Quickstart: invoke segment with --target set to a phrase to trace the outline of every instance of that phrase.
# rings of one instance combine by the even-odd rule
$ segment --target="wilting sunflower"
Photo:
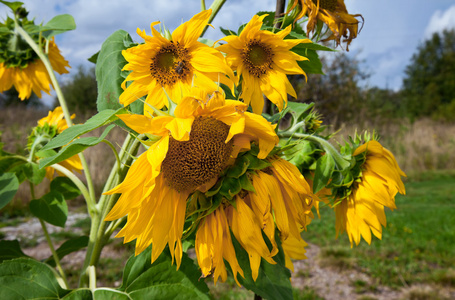
[[[380,240],[382,236],[382,226],[386,226],[386,217],[384,211],[384,206],[394,210],[396,207],[394,198],[397,193],[405,194],[405,188],[400,176],[406,176],[404,172],[400,169],[392,153],[381,145],[379,142],[372,140],[360,146],[354,151],[353,156],[363,162],[361,166],[361,174],[354,182],[351,188],[350,194],[339,202],[335,207],[336,217],[336,226],[337,234],[346,231],[349,237],[351,244],[359,244],[361,237],[370,244],[371,242],[371,232]]]
[[[290,258],[299,259],[305,258],[305,249],[306,243],[302,240],[300,232],[305,229],[313,217],[311,210],[313,201],[309,185],[294,165],[277,157],[271,157],[265,161],[270,165],[262,169],[247,174],[255,190],[247,192],[243,190],[233,198],[233,202],[225,201],[213,212],[204,217],[196,234],[195,248],[198,262],[204,277],[214,274],[215,285],[220,276],[223,282],[227,279],[227,274],[224,259],[230,264],[234,277],[237,282],[237,272],[243,277],[243,271],[238,263],[230,234],[230,229],[242,247],[248,253],[253,280],[257,280],[261,258],[271,264],[276,264],[272,257],[279,253],[275,237],[276,227],[279,231],[281,241],[286,260],[286,267],[294,270]],[[266,235],[272,246],[270,251],[263,237],[262,232]]]
[[[54,111],[49,111],[48,116],[43,118],[38,121],[38,125],[33,129],[32,133],[29,137],[29,141],[28,144],[29,150],[38,151],[40,147],[41,147],[64,130],[68,128],[67,122],[64,118],[64,114],[62,108],[59,106],[54,109]],[[78,155],[75,155],[59,163],[61,165],[67,169],[71,171],[75,171],[80,172],[83,168],[80,159]],[[50,180],[52,180],[54,173],[54,169],[51,167],[46,167],[46,177]],[[71,115],[71,119],[74,119],[75,115]],[[60,175],[62,173],[56,172]]]
[[[264,105],[263,94],[278,107],[280,111],[287,105],[287,93],[296,98],[296,94],[286,75],[299,74],[306,76],[305,72],[298,66],[297,61],[308,60],[308,59],[289,50],[300,43],[311,43],[310,39],[283,39],[291,32],[291,25],[276,34],[266,30],[260,30],[262,22],[266,15],[259,16],[255,15],[245,27],[239,36],[227,36],[220,40],[228,42],[216,48],[227,54],[227,60],[230,66],[237,71],[237,75],[242,77],[242,92],[241,97],[246,104],[251,104],[254,113],[261,114]]]
[[[145,101],[158,109],[168,105],[168,99],[166,93],[174,102],[179,103],[183,96],[194,86],[211,90],[216,90],[218,81],[227,85],[232,89],[235,77],[232,71],[225,62],[223,55],[216,50],[198,41],[198,39],[208,22],[211,13],[210,9],[198,14],[175,29],[170,40],[164,37],[153,27],[161,22],[153,22],[151,26],[152,36],[146,35],[145,31],[136,30],[138,34],[144,39],[146,43],[121,51],[128,63],[122,69],[132,71],[121,85],[125,90],[120,96],[120,103],[127,105],[143,96],[147,96]],[[130,86],[126,87],[127,82],[131,82]]]
[[[124,181],[108,193],[121,193],[120,198],[105,219],[114,220],[128,215],[127,223],[116,237],[124,237],[124,243],[136,239],[136,255],[153,243],[151,257],[153,263],[167,244],[179,267],[182,254],[182,235],[184,228],[185,214],[188,196],[196,191],[205,192],[215,184],[221,172],[237,157],[238,153],[250,149],[253,140],[259,149],[257,156],[260,160],[265,158],[279,141],[273,125],[260,116],[246,111],[247,105],[239,101],[225,100],[223,95],[218,92],[208,95],[202,89],[184,98],[174,111],[175,116],[159,116],[152,118],[142,115],[118,115],[135,132],[157,136],[159,140],[153,144],[133,163]],[[225,222],[220,212],[217,222]]]
[[[45,66],[38,56],[25,42],[21,40],[20,36],[15,35],[2,34],[0,38],[2,45],[9,46],[8,50],[4,50],[0,51],[0,93],[10,89],[14,86],[18,93],[21,100],[25,100],[31,96],[32,90],[40,99],[42,95],[40,91],[50,93],[52,83]],[[49,41],[48,56],[53,69],[60,74],[68,73],[69,64],[60,53],[58,48],[53,39]],[[9,18],[5,27],[9,27],[10,20]],[[11,44],[18,48],[12,50]],[[14,43],[9,41],[13,39],[18,40]]]
[[[308,15],[307,31],[310,32],[314,31],[317,21],[320,20],[326,24],[333,33],[325,40],[336,40],[337,46],[340,44],[341,36],[345,38],[347,43],[346,50],[349,51],[349,46],[352,40],[357,37],[359,31],[358,28],[359,21],[355,18],[359,17],[363,20],[362,15],[358,14],[353,15],[349,14],[344,3],[344,0],[295,0],[290,10],[294,9],[300,2],[301,10],[297,15],[296,20]]]

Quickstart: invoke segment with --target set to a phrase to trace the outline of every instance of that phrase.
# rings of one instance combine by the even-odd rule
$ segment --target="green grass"
[[[455,228],[455,176],[453,172],[431,172],[409,180],[405,183],[407,192],[407,196],[397,195],[396,200],[398,209],[394,211],[386,210],[388,225],[384,228],[382,241],[375,238],[370,246],[364,241],[350,249],[350,244],[345,234],[335,241],[335,217],[333,211],[326,207],[321,212],[321,219],[315,219],[303,236],[308,242],[316,244],[322,247],[322,260],[332,259],[341,257],[345,262],[354,259],[356,267],[363,269],[372,276],[379,279],[380,283],[394,287],[419,282],[435,283],[454,286],[455,274]],[[351,254],[346,258],[347,250]]]

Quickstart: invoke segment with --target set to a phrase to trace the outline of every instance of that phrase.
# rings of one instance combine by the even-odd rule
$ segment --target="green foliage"
[[[55,251],[60,260],[61,259],[65,256],[69,254],[87,247],[89,241],[89,237],[85,236],[81,236],[79,237],[73,238],[66,241]],[[50,266],[55,267],[55,261],[52,255],[49,258],[45,260],[45,263],[49,264]]]
[[[39,199],[35,199],[30,202],[30,210],[32,214],[41,219],[55,226],[64,227],[67,219],[68,211],[68,207],[64,198],[62,194],[55,192],[51,191],[40,198]]]
[[[50,189],[62,195],[63,196],[65,200],[70,200],[75,198],[81,194],[81,192],[76,186],[69,178],[65,177],[58,177],[54,179],[53,179],[50,185]]]
[[[455,120],[455,29],[450,30],[445,30],[441,33],[434,33],[432,37],[419,46],[405,72],[406,76],[403,82],[404,86],[404,98],[408,115],[413,118],[417,118],[423,116],[431,116],[437,119]]]
[[[50,39],[56,35],[69,31],[76,29],[76,25],[74,19],[71,15],[67,14],[61,14],[63,15],[58,15],[53,18],[43,26],[40,27],[40,30],[47,39]]]
[[[10,202],[13,198],[17,191],[19,187],[19,182],[17,178],[14,173],[3,173],[0,177],[0,209],[2,208]]]
[[[86,112],[96,112],[97,106],[96,107],[97,91],[97,84],[95,74],[95,68],[93,67],[87,70],[82,66],[78,66],[78,72],[72,77],[70,81],[62,83],[61,87],[69,108],[71,111]]]
[[[8,260],[21,257],[27,257],[27,255],[26,254],[22,252],[19,242],[16,240],[11,240],[13,241],[7,240],[0,240],[0,263],[6,260]]]

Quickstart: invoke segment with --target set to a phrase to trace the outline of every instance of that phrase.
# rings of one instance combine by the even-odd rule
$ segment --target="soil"
[[[399,289],[392,289],[386,286],[379,285],[376,280],[357,268],[326,265],[321,258],[320,253],[321,249],[317,246],[310,244],[306,249],[308,259],[298,261],[294,261],[294,270],[292,278],[292,284],[295,288],[302,289],[308,288],[315,291],[320,298],[327,299],[357,299],[361,300],[418,299],[455,299],[455,288],[426,285],[403,286]],[[39,260],[48,258],[51,253],[42,232],[41,225],[35,217],[14,226],[9,226],[1,228],[3,239],[10,240],[16,239],[28,246],[22,249],[24,253]],[[85,257],[85,251],[78,251],[66,256],[62,261],[63,268],[78,272]],[[127,249],[111,244],[103,249],[102,259],[124,259],[128,256]],[[87,214],[69,214],[66,226],[74,233],[82,233],[83,229],[72,226],[78,221],[87,218]],[[121,284],[121,275],[117,278],[110,278],[110,285],[117,287]],[[46,225],[49,233],[59,232],[63,229],[52,225]],[[61,242],[53,245],[57,248]]]

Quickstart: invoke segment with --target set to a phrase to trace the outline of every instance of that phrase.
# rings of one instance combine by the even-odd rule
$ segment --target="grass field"
[[[387,209],[386,213],[388,223],[383,232],[382,242],[375,238],[370,246],[364,241],[351,249],[349,241],[345,234],[335,240],[335,217],[333,212],[327,207],[321,210],[321,219],[316,219],[309,227],[308,232],[304,232],[304,240],[322,247],[321,263],[332,264],[345,268],[359,268],[378,280],[378,284],[398,287],[418,283],[432,283],[444,285],[455,286],[455,172],[445,172],[426,172],[410,178],[406,181],[407,196],[396,196],[397,209],[393,212]]]

